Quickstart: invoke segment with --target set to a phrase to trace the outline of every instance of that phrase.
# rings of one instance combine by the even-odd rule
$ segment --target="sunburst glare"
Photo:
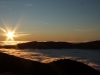
[[[3,25],[5,25],[5,29],[0,27],[0,30],[4,32],[4,34],[3,35],[7,37],[5,41],[16,41],[13,39],[20,36],[29,35],[31,34],[21,33],[16,32],[16,30],[18,26],[17,24],[11,31],[11,28],[9,27],[5,24]]]
[[[13,41],[14,33],[12,32],[8,32],[6,35],[8,39],[12,39]]]

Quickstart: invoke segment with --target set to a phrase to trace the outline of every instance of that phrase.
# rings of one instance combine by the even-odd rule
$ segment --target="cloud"
[[[35,23],[47,25],[51,25],[49,23],[45,22],[35,22]]]
[[[91,29],[73,29],[76,31],[84,32],[93,31]]]
[[[50,23],[43,23],[48,25]]]
[[[4,0],[0,1],[0,8],[7,9],[11,9],[16,6],[18,5],[21,6],[26,6],[22,3],[13,1],[2,1]],[[13,6],[13,7],[12,8],[12,6]]]
[[[26,4],[26,6],[33,6],[33,4]]]

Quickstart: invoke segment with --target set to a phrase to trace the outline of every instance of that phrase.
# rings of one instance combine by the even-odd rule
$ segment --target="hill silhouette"
[[[8,55],[4,53],[0,53],[0,75],[100,75],[100,72],[96,70],[91,67],[84,64],[80,62],[75,61],[67,59],[62,59],[55,61],[54,61],[50,63],[42,63],[35,61],[33,61],[17,57],[10,55]]]
[[[31,41],[33,42],[20,43],[16,45],[8,45],[0,46],[0,48],[12,49],[11,48],[17,49],[15,48],[20,49],[93,49],[100,50],[100,41],[99,40],[97,41],[84,42],[78,43],[62,42],[55,42],[53,41],[43,42]]]
[[[23,49],[27,49],[25,48],[32,49],[100,49],[100,41],[92,41],[88,42],[76,43],[62,42],[52,42],[54,41],[46,42],[40,42],[32,41],[34,42],[30,42],[17,44],[17,47]]]
[[[97,41],[92,41],[88,42],[80,43],[75,44],[75,48],[84,49],[100,49],[100,41],[99,40]]]

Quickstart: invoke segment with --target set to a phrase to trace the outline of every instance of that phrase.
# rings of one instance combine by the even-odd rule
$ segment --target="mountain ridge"
[[[25,43],[21,43],[17,44],[17,47],[23,49],[27,48],[36,49],[100,49],[100,40],[96,40],[98,41],[92,41],[86,42],[76,43],[62,42],[55,42],[51,41],[47,42],[40,42],[34,41]]]

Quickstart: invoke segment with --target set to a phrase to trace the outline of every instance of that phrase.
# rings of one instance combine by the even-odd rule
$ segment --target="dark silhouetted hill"
[[[100,41],[91,41],[89,42],[79,43],[75,44],[75,48],[82,49],[100,49]]]
[[[100,72],[80,62],[75,61],[67,59],[63,59],[51,62],[52,63],[42,63],[35,61],[33,61],[17,57],[10,55],[8,55],[4,53],[0,53],[0,75],[100,75]]]
[[[73,44],[66,42],[29,42],[27,43],[17,44],[18,48],[24,48],[22,49],[27,48],[40,49],[57,49],[68,48],[72,48],[72,46]]]
[[[51,42],[53,41],[49,42],[35,42],[37,41],[33,42],[23,43],[17,44],[18,49],[19,48],[24,49],[28,48],[29,49],[100,49],[100,41],[94,41],[88,42],[76,43],[62,42]]]

